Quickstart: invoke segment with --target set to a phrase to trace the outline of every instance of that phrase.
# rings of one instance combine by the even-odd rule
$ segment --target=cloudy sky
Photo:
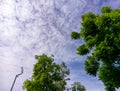
[[[33,64],[37,61],[34,59],[34,55],[39,55],[44,53],[48,55],[49,55],[53,54],[56,62],[59,63],[62,61],[65,61],[71,71],[71,75],[70,76],[71,80],[67,83],[70,84],[75,81],[79,81],[86,87],[87,91],[105,91],[102,82],[99,81],[98,78],[93,77],[86,74],[84,70],[84,62],[86,58],[85,56],[78,56],[76,53],[76,49],[79,45],[83,43],[83,41],[79,40],[73,41],[70,37],[70,33],[73,31],[80,31],[80,27],[81,15],[91,11],[95,13],[100,13],[100,11],[101,7],[106,5],[111,7],[115,9],[116,8],[120,7],[120,0],[0,0],[0,91],[9,91],[13,82],[14,78],[16,74],[20,73],[20,70],[21,66],[24,67],[24,73],[17,80],[14,88],[13,91],[23,91],[22,89],[22,85],[24,80],[31,77],[32,70],[33,68]]]

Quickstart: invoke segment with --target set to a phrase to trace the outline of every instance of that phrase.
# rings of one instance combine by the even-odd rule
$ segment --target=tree
[[[77,38],[84,40],[84,44],[79,46],[77,49],[77,54],[82,55],[87,55],[87,59],[85,62],[85,71],[89,74],[94,76],[98,75],[99,79],[104,83],[106,90],[107,91],[116,91],[116,89],[120,87],[120,8],[112,10],[111,7],[107,6],[106,6],[101,9],[101,13],[102,12],[100,15],[90,12],[86,14],[82,15],[82,19],[81,26],[82,24],[81,30],[82,31],[78,32],[71,33],[71,38],[74,39],[79,39]]]
[[[66,77],[70,74],[70,72],[65,63],[63,62],[59,65],[60,67],[60,73],[61,81],[57,81],[55,84],[57,88],[57,91],[63,91],[68,88],[64,87],[67,85],[66,81],[71,79]]]
[[[48,57],[48,56],[44,54],[42,55],[36,55],[35,57],[37,61],[38,62],[34,65],[32,77],[31,79],[28,79],[24,82],[23,89],[26,89],[26,91],[63,91],[65,89],[66,81],[68,79],[66,79],[69,74],[69,69],[68,71],[67,67],[63,61],[62,64],[56,64],[54,61],[53,57]]]
[[[84,86],[79,83],[81,82],[74,82],[72,85],[72,89],[71,87],[72,91],[86,91],[85,87]]]

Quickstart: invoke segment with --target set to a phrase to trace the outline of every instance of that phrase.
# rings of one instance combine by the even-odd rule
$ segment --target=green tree
[[[64,87],[68,84],[67,83],[66,81],[71,79],[67,78],[67,77],[70,73],[70,72],[65,63],[63,62],[59,65],[60,67],[60,74],[61,80],[56,82],[55,84],[57,88],[57,91],[63,91],[68,88]]]
[[[101,13],[100,15],[90,12],[86,14],[82,15],[82,19],[81,26],[82,24],[81,31],[79,32],[75,32],[71,33],[71,38],[74,39],[79,39],[77,38],[84,40],[84,44],[79,46],[77,49],[77,53],[80,55],[86,55],[87,53],[87,59],[85,62],[85,71],[89,74],[94,76],[98,75],[99,79],[104,83],[106,90],[107,91],[116,91],[116,89],[120,87],[120,8],[112,10],[111,7],[107,6],[106,6],[101,9]]]
[[[37,62],[34,66],[32,77],[31,79],[28,79],[24,82],[23,89],[26,89],[26,91],[63,91],[65,88],[67,77],[69,74],[69,69],[68,71],[67,67],[63,61],[61,64],[56,64],[54,61],[53,57],[48,57],[48,56],[44,54],[42,55],[36,55],[35,57],[37,61]]]
[[[71,87],[72,91],[86,91],[85,87],[83,85],[82,86],[80,82],[74,82],[72,85],[72,89]]]

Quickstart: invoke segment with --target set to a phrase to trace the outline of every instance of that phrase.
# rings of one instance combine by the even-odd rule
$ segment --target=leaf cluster
[[[81,38],[83,39],[85,43],[77,48],[77,54],[82,55],[90,54],[85,62],[85,71],[89,74],[94,76],[98,75],[98,76],[103,83],[104,83],[106,87],[106,91],[114,91],[115,89],[120,87],[120,49],[120,8],[112,10],[111,7],[107,6],[104,6],[101,10],[102,14],[100,15],[90,12],[86,14],[82,15],[82,21],[81,23],[82,27],[80,32],[76,33],[71,34],[72,35],[74,34],[74,39],[78,39],[78,33],[80,37]],[[114,90],[109,90],[112,89]],[[76,37],[75,35],[76,34]]]
[[[71,87],[72,91],[77,91],[75,90],[80,91],[86,91],[85,87],[83,85],[82,86],[80,82],[74,82],[72,85],[72,89]]]
[[[53,57],[48,57],[48,56],[44,54],[42,55],[36,55],[35,57],[37,61],[38,62],[34,65],[32,77],[31,79],[27,79],[24,83],[23,88],[27,90],[28,91],[63,91],[61,90],[65,89],[66,81],[69,79],[66,79],[70,72],[69,73],[69,69],[67,69],[67,67],[63,61],[61,64],[56,64],[54,61]]]

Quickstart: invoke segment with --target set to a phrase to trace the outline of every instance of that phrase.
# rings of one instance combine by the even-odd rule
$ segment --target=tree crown
[[[107,89],[107,91],[114,91],[116,87],[117,88],[120,87],[120,78],[117,77],[120,77],[120,8],[112,10],[111,7],[107,6],[106,6],[101,9],[102,14],[98,15],[91,12],[90,12],[86,14],[82,15],[82,19],[81,26],[82,24],[81,30],[80,32],[76,32],[74,33],[75,35],[71,34],[72,39],[78,39],[80,38],[84,40],[86,42],[82,45],[80,45],[77,49],[77,54],[82,55],[84,55],[88,54],[87,60],[85,62],[85,69],[88,74],[96,76],[97,74],[99,78],[104,83]],[[78,36],[75,36],[76,34]],[[76,37],[79,36],[81,37]],[[112,89],[114,90],[109,90]]]

